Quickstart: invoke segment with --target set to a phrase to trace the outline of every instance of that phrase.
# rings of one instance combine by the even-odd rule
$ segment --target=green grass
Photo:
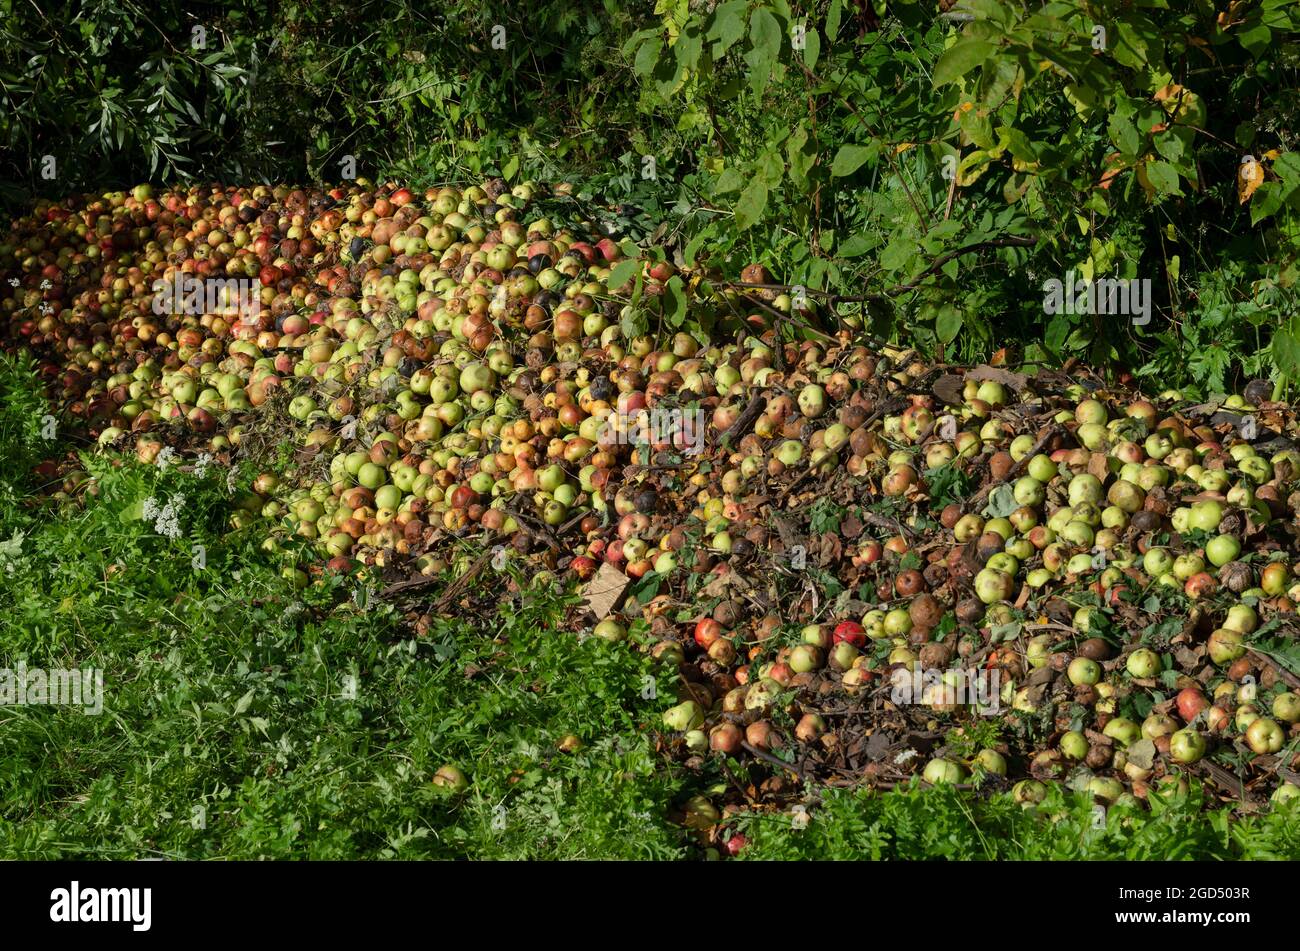
[[[494,612],[435,623],[423,636],[412,635],[394,606],[358,597],[359,585],[337,579],[299,591],[281,575],[282,561],[260,549],[257,531],[228,534],[229,491],[223,470],[199,475],[87,457],[84,463],[99,488],[80,505],[39,502],[30,467],[52,451],[40,436],[44,407],[28,363],[0,358],[0,362],[0,667],[102,668],[105,682],[103,714],[50,706],[0,706],[0,858],[420,858],[665,859],[706,855],[698,841],[671,820],[673,808],[694,793],[718,796],[729,782],[715,759],[693,772],[656,754],[652,729],[673,685],[661,671],[654,700],[645,689],[652,664],[637,651],[557,629],[569,600],[557,593],[507,597]],[[746,858],[1259,858],[1300,854],[1300,809],[1232,820],[1187,798],[1152,812],[1113,810],[1097,829],[1091,804],[1054,794],[1043,807],[1026,811],[1003,795],[975,797],[944,790],[877,793],[822,790],[801,829],[785,813],[756,814],[728,824],[749,836]],[[430,781],[448,761],[458,764],[472,780],[464,795],[446,795]],[[146,498],[163,505],[181,496],[174,538],[159,533],[156,516],[143,518]],[[576,753],[559,752],[556,744],[571,733],[584,743]]]
[[[1089,860],[1293,859],[1300,851],[1300,809],[1289,808],[1258,816],[1231,818],[1229,808],[1205,810],[1196,791],[1149,809],[1116,807],[1099,814],[1091,803],[1058,787],[1039,806],[1024,808],[1002,793],[982,799],[946,788],[881,793],[828,790],[801,830],[787,815],[754,816],[740,824],[750,841],[741,855],[760,860],[824,859]]]

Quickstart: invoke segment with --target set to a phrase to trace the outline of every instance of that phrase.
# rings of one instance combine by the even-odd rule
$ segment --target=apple
[[[983,568],[975,575],[975,592],[980,601],[987,605],[1010,599],[1013,592],[1014,578],[1006,572],[989,568]]]
[[[437,769],[432,780],[433,785],[449,792],[460,792],[469,787],[469,780],[463,771],[457,766],[453,764],[444,764]]]
[[[1126,662],[1126,668],[1130,675],[1139,678],[1148,679],[1154,677],[1161,670],[1161,663],[1159,655],[1147,648],[1140,648],[1129,655]]]
[[[1241,554],[1241,543],[1236,537],[1229,535],[1219,535],[1208,541],[1205,547],[1206,556],[1210,563],[1217,567],[1221,567],[1235,560]]]
[[[694,640],[701,648],[708,650],[723,634],[723,629],[720,623],[711,617],[704,617],[697,622],[693,634]]]
[[[1188,528],[1204,531],[1213,531],[1217,529],[1223,517],[1222,504],[1212,499],[1197,502],[1192,505],[1188,519]]]
[[[977,773],[981,772],[1006,777],[1008,767],[1006,759],[1001,753],[989,748],[985,748],[980,751],[972,762],[972,767]]]
[[[628,632],[624,626],[609,617],[595,625],[592,632],[595,636],[610,642],[617,642],[625,640]]]
[[[834,645],[830,651],[829,664],[833,669],[841,671],[849,670],[860,655],[859,650],[845,640]]]
[[[1258,754],[1268,754],[1280,751],[1285,741],[1285,733],[1276,721],[1265,717],[1260,717],[1251,722],[1246,731],[1246,741],[1251,750]]]
[[[1012,796],[1014,801],[1025,807],[1032,806],[1042,802],[1046,798],[1047,788],[1044,783],[1037,780],[1028,779],[1017,782],[1012,788]]]
[[[1142,732],[1140,725],[1129,719],[1122,717],[1114,717],[1108,721],[1103,729],[1103,734],[1113,739],[1122,747],[1127,747],[1141,738]]]
[[[868,638],[863,625],[855,621],[847,620],[838,623],[833,630],[832,639],[833,643],[847,642],[852,646],[859,649],[865,647]]]
[[[1118,779],[1111,777],[1095,776],[1086,784],[1086,791],[1094,797],[1112,803],[1123,794],[1123,786]]]
[[[1288,724],[1300,723],[1300,695],[1294,692],[1288,691],[1275,696],[1272,703],[1272,712],[1274,717]]]
[[[806,673],[818,669],[823,665],[824,659],[821,649],[815,646],[807,644],[800,644],[792,649],[789,656],[789,664],[794,673]]]
[[[1270,798],[1271,802],[1277,805],[1282,805],[1300,799],[1300,786],[1287,780],[1278,787]]]
[[[1244,604],[1237,604],[1229,608],[1226,618],[1222,626],[1227,629],[1244,634],[1248,634],[1254,631],[1258,625],[1258,615],[1254,608]]]
[[[1095,685],[1101,680],[1102,670],[1099,664],[1095,661],[1085,657],[1076,657],[1068,664],[1067,675],[1071,683],[1077,685]]]
[[[1180,716],[1185,722],[1190,723],[1208,706],[1209,702],[1199,688],[1189,686],[1181,690],[1176,696],[1176,705]]]
[[[960,783],[966,776],[966,771],[962,766],[947,759],[941,758],[934,758],[929,761],[924,769],[922,777],[925,782],[932,785],[951,784]]]
[[[1062,735],[1059,744],[1061,754],[1072,760],[1083,760],[1087,755],[1089,748],[1089,743],[1085,736],[1077,731],[1068,731]]]
[[[1166,549],[1157,547],[1148,549],[1143,558],[1143,569],[1150,578],[1157,578],[1172,571],[1175,558]]]
[[[1151,713],[1142,723],[1141,730],[1143,738],[1153,740],[1158,737],[1171,735],[1179,729],[1175,720],[1166,714]]]
[[[1207,641],[1208,652],[1211,659],[1217,666],[1225,666],[1244,655],[1246,650],[1243,636],[1240,632],[1221,627],[1212,632]]]
[[[827,403],[826,391],[819,385],[811,383],[803,387],[798,394],[797,401],[800,413],[805,417],[814,418],[820,417],[825,412]]]
[[[1184,729],[1171,734],[1169,741],[1169,749],[1171,758],[1176,762],[1184,764],[1192,764],[1197,762],[1204,756],[1207,746],[1205,739],[1201,734],[1191,729]]]
[[[697,729],[704,724],[704,712],[700,704],[693,700],[689,700],[670,708],[664,713],[662,719],[665,726],[674,731],[684,731]]]

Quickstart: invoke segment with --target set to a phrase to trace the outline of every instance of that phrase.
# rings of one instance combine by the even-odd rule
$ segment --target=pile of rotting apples
[[[1237,395],[1193,405],[1169,391],[1152,400],[1081,371],[932,366],[907,349],[876,344],[750,264],[735,283],[669,253],[605,236],[567,189],[494,181],[467,189],[199,187],[155,193],[151,188],[39,204],[0,239],[0,329],[5,349],[34,352],[56,402],[104,447],[154,462],[164,452],[259,462],[291,432],[297,456],[285,471],[263,471],[237,494],[234,527],[265,531],[268,550],[306,545],[320,556],[285,569],[298,585],[327,570],[441,579],[527,564],[526,583],[582,582],[590,609],[572,619],[598,637],[642,647],[680,675],[662,718],[664,749],[690,764],[721,756],[748,760],[761,778],[754,792],[779,797],[799,780],[1005,784],[1027,803],[1061,780],[1110,802],[1181,790],[1192,773],[1245,804],[1300,796],[1291,755],[1300,734],[1300,652],[1295,645],[1297,476],[1296,418],[1262,380]],[[73,455],[40,464],[61,497],[75,496],[87,482]],[[687,821],[707,825],[717,818],[713,804],[693,799]]]

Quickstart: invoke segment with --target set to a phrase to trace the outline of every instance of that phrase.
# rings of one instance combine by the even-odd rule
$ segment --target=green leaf
[[[933,84],[936,88],[956,81],[972,69],[984,62],[997,47],[990,41],[972,38],[961,38],[941,55],[933,70]]]
[[[669,325],[675,328],[679,327],[685,322],[688,312],[688,305],[684,285],[680,277],[675,275],[665,284],[663,296],[661,297],[664,315]]]
[[[612,291],[616,291],[634,278],[638,272],[641,262],[633,257],[619,262],[612,268],[606,286]]]
[[[960,331],[963,324],[963,315],[961,310],[951,305],[946,305],[940,309],[936,320],[935,331],[940,341],[945,344],[950,343]]]
[[[984,512],[987,516],[997,518],[1007,517],[1020,506],[1016,500],[1011,486],[1004,484],[998,486],[990,492]]]
[[[804,35],[805,44],[803,52],[803,60],[806,67],[811,70],[815,69],[820,55],[820,34],[814,29],[807,29]]]
[[[1158,193],[1165,194],[1180,194],[1179,178],[1176,170],[1168,162],[1152,161],[1146,164],[1146,172],[1148,180]]]
[[[780,183],[784,174],[784,165],[779,154],[774,150],[767,150],[760,157],[757,164],[758,176],[770,190],[776,188]]]
[[[743,37],[745,30],[745,21],[744,16],[748,5],[746,0],[727,0],[715,7],[706,36],[714,45],[712,52],[714,59],[719,59],[738,41]]]
[[[807,189],[807,177],[815,157],[805,149],[808,139],[807,130],[801,122],[791,134],[786,144],[787,158],[791,180],[801,187]]]
[[[736,167],[728,167],[719,175],[714,184],[714,193],[720,195],[739,191],[746,183],[751,178]]]
[[[842,177],[851,175],[877,154],[877,148],[874,144],[865,146],[859,145],[844,145],[840,147],[832,163],[831,172],[833,176]]]
[[[1274,361],[1281,372],[1292,381],[1300,377],[1300,335],[1297,318],[1292,317],[1286,324],[1275,332],[1271,348]]]
[[[768,199],[769,190],[764,180],[759,177],[755,177],[748,184],[742,192],[736,203],[735,210],[735,219],[737,227],[741,230],[746,230],[759,220],[764,212]]]
[[[619,326],[624,338],[629,339],[647,334],[649,330],[649,319],[647,314],[640,310],[633,310],[621,318]]]
[[[1108,125],[1108,132],[1110,140],[1125,158],[1131,159],[1137,155],[1141,142],[1138,132],[1132,121],[1112,113]]]
[[[828,10],[826,22],[826,35],[833,44],[838,34],[841,21],[842,13],[842,0],[832,0]]]
[[[1253,56],[1258,58],[1267,51],[1272,39],[1272,31],[1261,22],[1244,28],[1236,34],[1238,42]]]
[[[662,38],[653,35],[638,47],[634,60],[634,71],[639,76],[646,77],[652,73],[659,59],[663,44]]]
[[[756,95],[762,95],[777,68],[782,42],[781,28],[775,16],[765,8],[759,7],[754,11],[750,21],[750,48],[744,57],[749,70],[749,81],[751,89]]]
[[[503,164],[501,169],[502,177],[508,181],[513,179],[518,171],[520,163],[518,156],[512,156]]]
[[[860,256],[872,250],[880,244],[880,237],[874,233],[862,232],[851,236],[840,245],[837,251],[838,256],[848,258]]]

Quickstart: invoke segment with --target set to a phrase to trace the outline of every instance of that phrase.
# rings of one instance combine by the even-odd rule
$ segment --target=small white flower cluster
[[[231,466],[227,473],[226,485],[228,493],[232,495],[235,493],[239,475],[238,467]]]
[[[204,451],[199,453],[195,460],[194,471],[194,475],[199,478],[203,478],[214,461],[214,459],[208,452]]]
[[[145,500],[142,513],[144,520],[153,523],[154,530],[159,534],[172,539],[180,538],[182,534],[179,522],[179,515],[185,500],[184,494],[178,494],[162,506],[152,497]]]
[[[156,464],[159,469],[164,471],[178,458],[177,454],[171,446],[164,446],[159,452],[156,457]]]

